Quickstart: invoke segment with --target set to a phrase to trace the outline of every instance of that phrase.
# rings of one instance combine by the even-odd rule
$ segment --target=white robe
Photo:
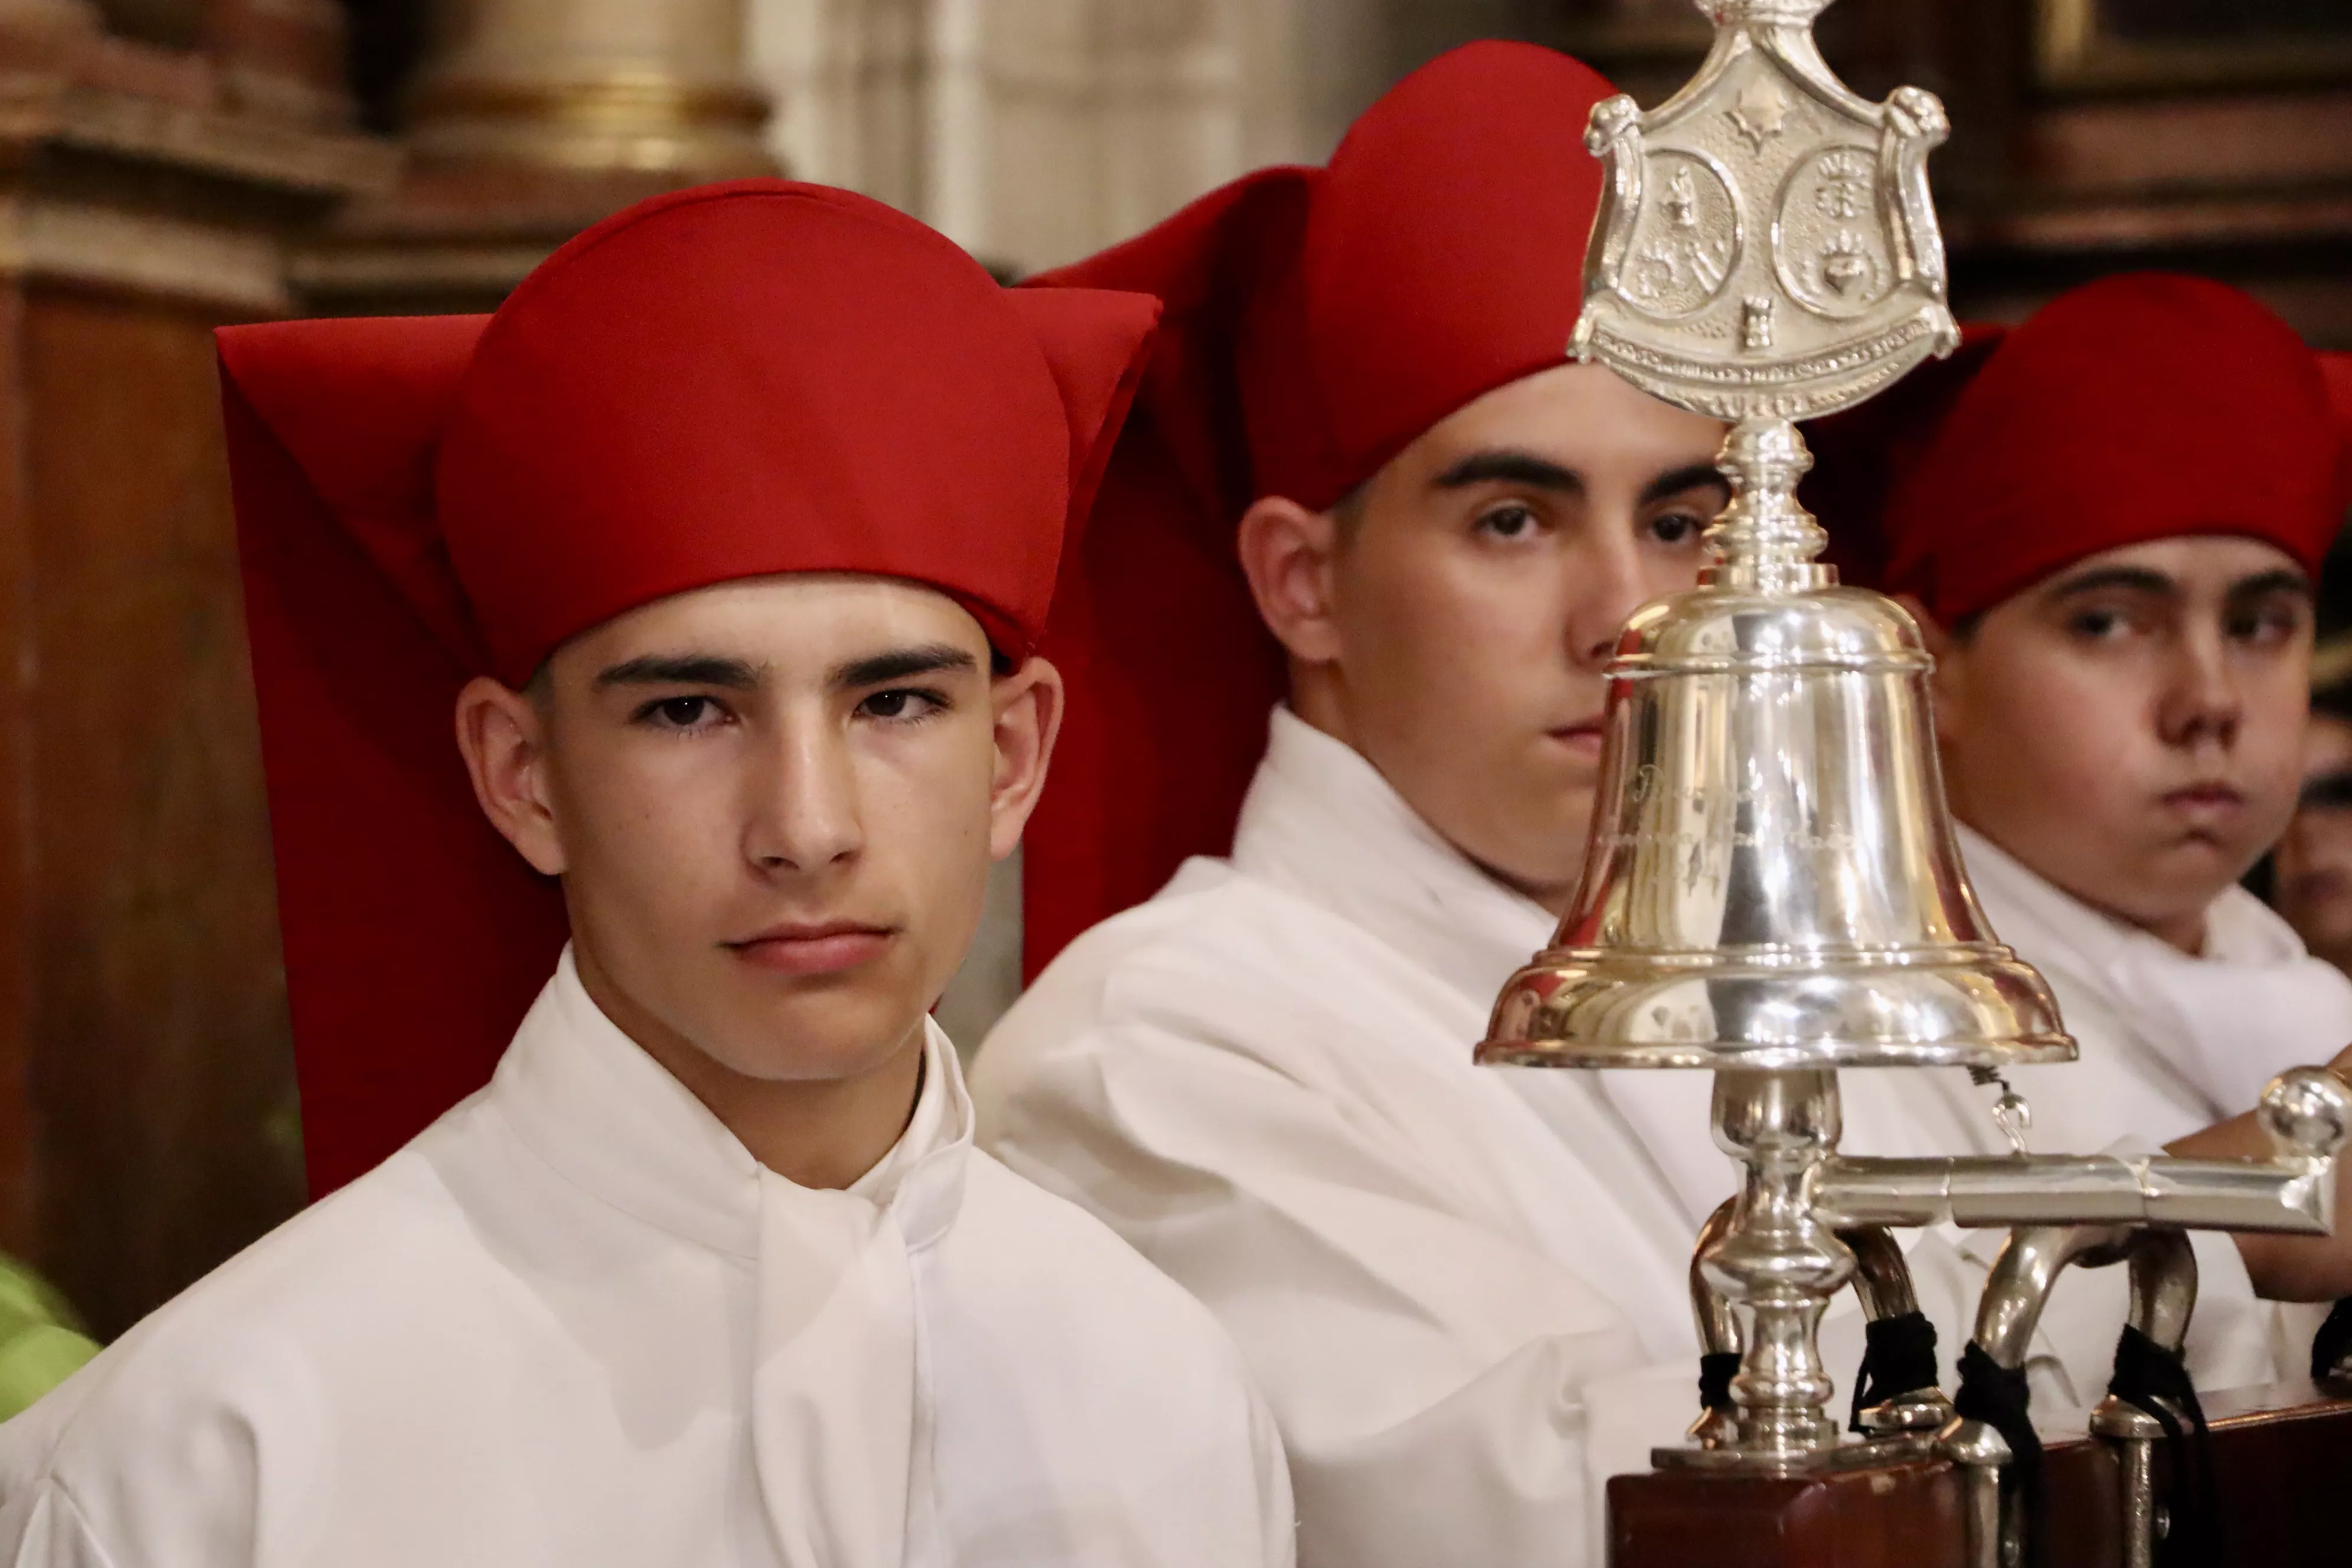
[[[1998,936],[2044,973],[2082,1049],[2076,1064],[2021,1069],[2011,1080],[2034,1107],[2037,1147],[2095,1147],[2133,1133],[2160,1144],[2252,1108],[2267,1080],[2290,1066],[2324,1065],[2352,1042],[2352,980],[2307,952],[2285,921],[2241,887],[2227,889],[2208,912],[2205,951],[2197,957],[2090,908],[2034,873],[1985,837],[1963,826],[1960,836],[1970,879]]]
[[[1228,1342],[1204,1312],[1092,1220],[977,1153],[954,1050],[933,1030],[916,1116],[886,1159],[845,1193],[803,1189],[766,1170],[685,1089],[605,1018],[580,985],[568,953],[486,1088],[381,1167],[268,1236],[149,1319],[0,1434],[0,1562],[59,1568],[598,1568],[979,1564],[1221,1568],[1291,1561],[1291,1509],[1279,1447]]]
[[[1735,1180],[1719,1151],[1677,1184],[1666,1160],[1710,1144],[1707,1074],[1487,1070],[1470,1061],[1499,986],[1552,936],[1552,917],[1479,870],[1430,829],[1359,754],[1279,710],[1229,861],[1190,861],[1160,896],[1088,932],[1055,961],[976,1055],[973,1083],[983,1142],[1018,1170],[1086,1205],[1213,1307],[1234,1333],[1280,1423],[1299,1497],[1301,1561],[1311,1568],[1426,1568],[1430,1563],[1601,1563],[1601,1483],[1675,1439],[1696,1414],[1696,1343],[1685,1279],[1696,1228]],[[1933,1236],[1910,1249],[1923,1307],[1937,1323],[1948,1369],[1973,1316],[1983,1263]],[[1824,1330],[1824,1356],[1843,1386],[1859,1363],[1862,1324],[1848,1298]],[[2084,1354],[2106,1368],[2120,1325],[2120,1297]]]

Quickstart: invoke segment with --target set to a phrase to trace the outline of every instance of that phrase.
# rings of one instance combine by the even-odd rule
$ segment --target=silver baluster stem
[[[1796,500],[1796,487],[1813,462],[1797,426],[1786,419],[1742,420],[1732,428],[1721,450],[1717,463],[1733,490],[1733,500],[1704,537],[1712,562],[1700,576],[1704,585],[1753,593],[1792,594],[1827,586],[1832,574],[1813,561],[1827,545],[1827,534]]]
[[[1818,1352],[1818,1326],[1829,1301],[1854,1273],[1855,1256],[1818,1216],[1811,1196],[1814,1172],[1834,1149],[1842,1127],[1836,1074],[1827,1071],[1777,1073],[1724,1071],[1716,1076],[1713,1115],[1717,1142],[1745,1167],[1744,1185],[1728,1230],[1700,1262],[1706,1279],[1729,1304],[1740,1325],[1746,1355],[1730,1388],[1739,1409],[1739,1448],[1752,1462],[1800,1464],[1839,1442],[1838,1423],[1824,1412],[1834,1388]]]

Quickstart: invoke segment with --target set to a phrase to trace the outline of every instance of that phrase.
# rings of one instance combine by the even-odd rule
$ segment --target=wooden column
[[[396,189],[351,206],[296,258],[294,279],[306,309],[322,315],[487,310],[556,247],[598,219],[648,195],[705,181],[777,172],[763,140],[769,100],[744,72],[745,0],[433,0],[431,50],[406,98],[407,173]]]
[[[436,51],[412,93],[409,139],[420,158],[437,163],[507,163],[585,170],[688,171],[707,178],[766,172],[772,165],[761,141],[769,104],[744,72],[744,0],[439,0],[435,8]]]
[[[299,1205],[303,1194],[272,884],[209,331],[215,323],[287,314],[286,238],[352,191],[389,181],[397,155],[379,143],[320,129],[340,117],[329,81],[310,98],[254,88],[274,71],[289,89],[306,79],[257,56],[165,50],[107,37],[79,6],[10,0],[0,13],[0,1243],[48,1273],[105,1335],[116,1332]]]

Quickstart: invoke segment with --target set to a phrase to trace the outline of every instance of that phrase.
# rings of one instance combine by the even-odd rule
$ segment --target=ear
[[[1237,541],[1239,558],[1263,620],[1293,658],[1305,664],[1328,664],[1339,657],[1340,642],[1335,620],[1334,588],[1339,523],[1329,512],[1316,512],[1285,498],[1266,497],[1253,503],[1240,521]]]
[[[1956,740],[1967,722],[1968,646],[1953,637],[1914,594],[1903,593],[1893,597],[1918,624],[1925,647],[1936,664],[1928,684],[1933,699],[1936,733],[1938,742],[1948,745]]]
[[[991,681],[995,763],[992,783],[990,851],[992,858],[1003,859],[1014,850],[1043,789],[1066,706],[1065,685],[1060,672],[1048,660],[1032,656],[1014,674]]]
[[[478,803],[488,819],[534,868],[547,876],[562,875],[567,865],[548,799],[546,718],[530,698],[487,677],[476,677],[460,690],[456,706],[457,736]]]

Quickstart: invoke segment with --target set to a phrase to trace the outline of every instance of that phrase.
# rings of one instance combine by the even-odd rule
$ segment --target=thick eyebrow
[[[2053,599],[2072,597],[2100,591],[2119,590],[2167,596],[2178,595],[2179,584],[2166,574],[2145,568],[2116,566],[2090,570],[2053,584],[2048,595]]]
[[[1645,506],[1693,489],[1710,487],[1728,494],[1730,487],[1724,474],[1712,463],[1694,463],[1668,471],[1653,479],[1643,490],[1638,504]]]
[[[2286,594],[2307,600],[2315,599],[2315,589],[2308,576],[2297,570],[2280,568],[2247,576],[2231,584],[2226,596],[2234,602],[2281,594]]]
[[[854,690],[941,671],[968,672],[979,669],[978,659],[967,650],[949,644],[927,644],[882,653],[840,664],[833,671],[827,683],[836,692]]]
[[[1585,486],[1582,476],[1570,468],[1529,452],[1507,447],[1475,452],[1455,462],[1431,480],[1431,488],[1441,490],[1457,489],[1489,482],[1511,483],[1562,492],[1580,492]]]
[[[2089,571],[2057,584],[2051,591],[2051,598],[2065,598],[2105,590],[2121,590],[2161,596],[2179,596],[2180,587],[2169,575],[2145,568],[2110,567]],[[2305,598],[2315,597],[2314,586],[2305,574],[2295,570],[2281,568],[2252,574],[2230,584],[2225,596],[2234,602],[2284,593]]]
[[[667,655],[651,654],[639,656],[607,668],[596,676],[593,684],[599,690],[617,686],[660,685],[698,685],[740,690],[754,689],[759,683],[759,673],[753,666],[744,660],[711,655],[688,654]]]

